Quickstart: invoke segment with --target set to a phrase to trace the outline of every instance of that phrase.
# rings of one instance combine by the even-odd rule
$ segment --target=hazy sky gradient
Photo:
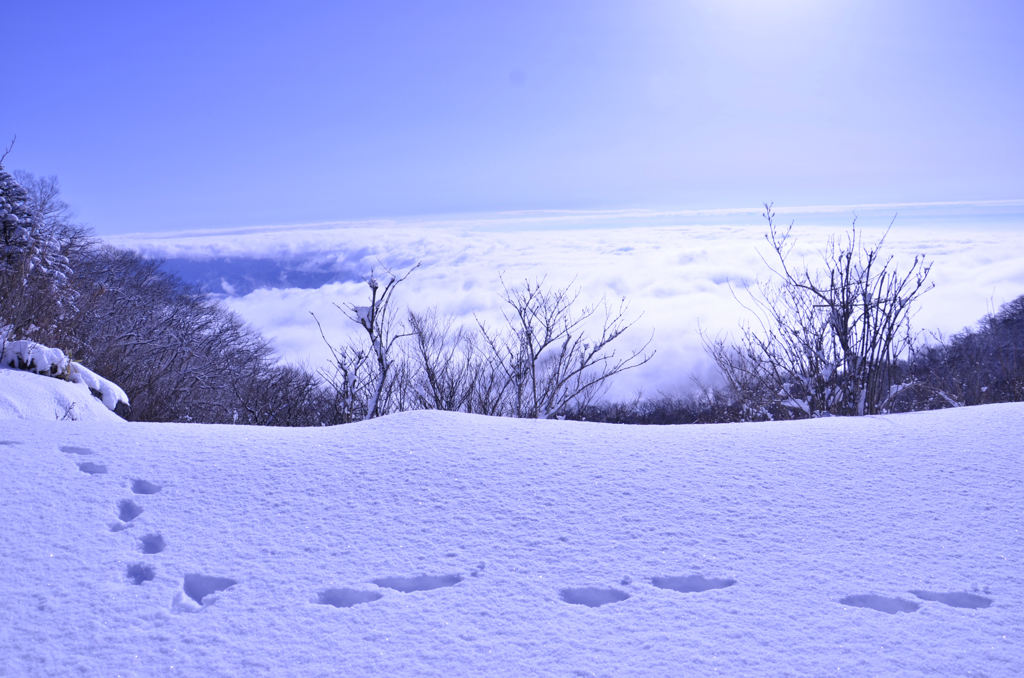
[[[793,205],[1024,199],[1024,5],[1017,2],[835,1],[616,2],[519,0],[507,3],[331,2],[267,3],[3,2],[0,54],[7,66],[0,101],[0,139],[19,138],[6,166],[60,176],[69,203],[100,234],[526,209],[696,209],[757,206],[763,199]]]

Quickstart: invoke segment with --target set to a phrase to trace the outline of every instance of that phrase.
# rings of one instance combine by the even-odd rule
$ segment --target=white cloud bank
[[[545,276],[552,285],[575,284],[586,301],[628,299],[634,316],[642,316],[622,340],[623,348],[641,345],[654,332],[655,359],[648,365],[619,377],[612,396],[625,396],[642,387],[646,393],[687,389],[691,373],[707,378],[714,372],[701,344],[697,324],[713,333],[734,330],[745,312],[730,290],[729,282],[743,300],[742,282],[770,274],[758,253],[770,253],[763,239],[765,227],[754,209],[695,212],[535,212],[473,218],[366,222],[120,236],[110,241],[155,256],[204,260],[216,257],[330,260],[337,270],[359,273],[384,265],[400,271],[419,261],[421,266],[400,289],[400,299],[415,310],[434,306],[471,324],[474,315],[491,322],[500,317],[500,273],[509,284]],[[901,215],[888,234],[886,250],[903,269],[920,253],[931,262],[935,289],[925,295],[914,325],[923,330],[953,333],[1024,292],[1024,240],[1020,236],[1020,201],[903,206],[910,216]],[[283,359],[324,365],[330,356],[309,313],[314,311],[330,337],[340,340],[354,329],[333,305],[362,302],[366,286],[359,282],[338,282],[315,289],[264,289],[224,299],[228,306],[275,341]],[[848,229],[851,207],[778,209],[780,222],[799,214],[797,256],[806,256],[812,264],[828,235]],[[860,207],[866,243],[878,239],[890,221],[894,205]]]

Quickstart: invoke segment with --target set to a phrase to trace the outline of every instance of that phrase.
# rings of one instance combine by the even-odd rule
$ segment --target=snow
[[[358,323],[365,327],[370,327],[370,320],[372,313],[372,308],[368,306],[353,306],[352,310],[355,315],[355,318]]]
[[[633,427],[562,421],[512,420],[426,410],[333,428],[298,429],[11,419],[0,421],[0,572],[0,676],[512,676],[1019,675],[1024,672],[1023,403],[888,416],[709,426]],[[0,392],[19,407],[28,380],[81,388],[27,373],[1,370]]]
[[[98,375],[79,363],[74,362],[59,349],[49,347],[27,340],[16,340],[0,342],[3,350],[0,354],[0,367],[15,369],[22,367],[38,374],[51,376],[64,375],[69,382],[82,385],[88,390],[96,391],[103,403],[112,412],[119,402],[129,403],[128,397],[118,385]]]
[[[90,393],[88,382],[75,383],[0,366],[0,432],[8,425],[8,419],[56,420],[65,419],[85,421],[122,422],[124,421]]]

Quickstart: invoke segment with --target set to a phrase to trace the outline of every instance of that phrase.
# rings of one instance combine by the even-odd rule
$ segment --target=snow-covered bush
[[[8,332],[5,328],[0,328],[0,367],[28,371],[39,375],[61,379],[86,386],[109,410],[114,410],[119,401],[129,406],[128,396],[118,385],[98,375],[84,366],[73,361],[59,349],[49,347],[27,340],[7,340]]]

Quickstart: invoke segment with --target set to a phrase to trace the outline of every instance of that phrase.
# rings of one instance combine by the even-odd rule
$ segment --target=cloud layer
[[[289,262],[289,267],[334,272],[336,282],[308,288],[279,286],[225,295],[224,303],[275,341],[282,358],[320,367],[330,357],[310,312],[317,314],[329,339],[340,342],[356,329],[333,304],[364,303],[366,288],[358,276],[383,266],[402,272],[418,262],[420,266],[400,289],[400,300],[414,310],[435,307],[470,324],[478,318],[492,324],[501,320],[501,279],[509,285],[545,277],[550,285],[580,287],[582,303],[627,300],[637,324],[621,339],[623,349],[641,345],[653,334],[657,357],[646,366],[620,376],[610,395],[623,398],[641,388],[646,392],[688,390],[691,375],[713,380],[714,370],[702,347],[697,324],[712,334],[733,331],[747,314],[743,307],[746,283],[771,275],[761,256],[771,254],[763,238],[765,228],[752,210],[723,210],[721,215],[642,212],[524,213],[476,218],[420,220],[256,228],[225,231],[121,236],[113,244],[136,248],[145,254],[207,263],[206,277],[217,275],[217,262],[230,261],[234,271],[269,260]],[[946,222],[932,227],[921,213],[899,220],[886,237],[886,250],[903,270],[919,254],[931,262],[935,289],[924,296],[915,327],[950,335],[1024,292],[1024,246],[1011,219],[978,218],[976,203],[973,225],[965,226],[958,208],[945,206]],[[813,264],[828,235],[849,226],[849,207],[816,208],[811,225],[793,227],[798,240],[793,255]],[[865,243],[879,239],[890,219],[863,219]],[[886,212],[895,206],[869,206],[860,212]],[[1002,204],[989,208],[998,216],[1008,208]],[[665,224],[698,220],[718,223]]]

